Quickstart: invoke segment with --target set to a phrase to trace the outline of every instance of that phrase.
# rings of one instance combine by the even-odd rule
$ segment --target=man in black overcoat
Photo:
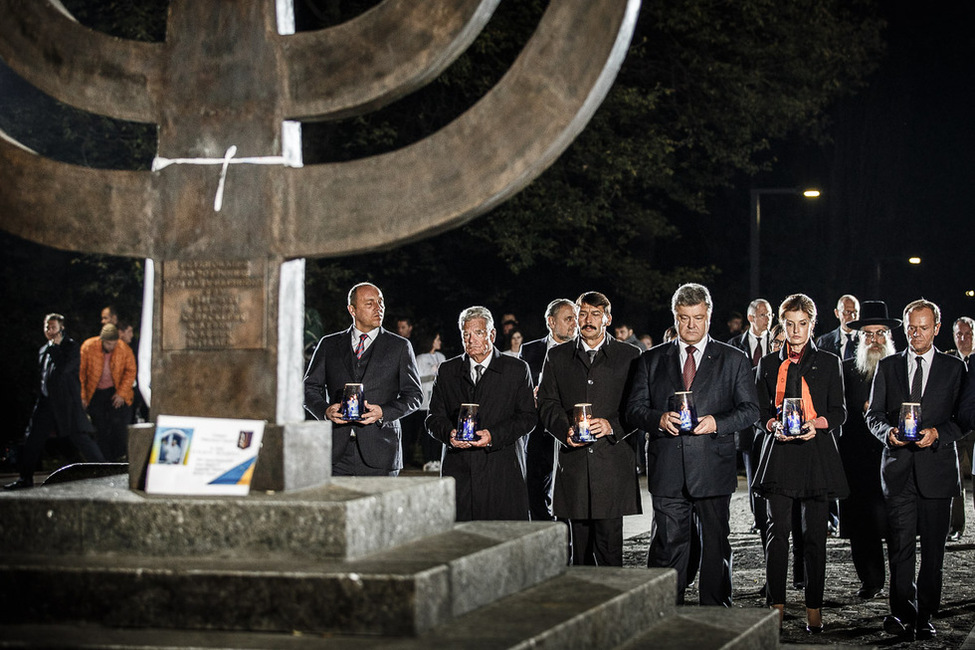
[[[863,301],[860,318],[847,325],[858,333],[859,340],[854,357],[843,362],[845,397],[848,415],[837,442],[850,490],[849,496],[840,502],[840,533],[849,539],[854,566],[861,583],[857,596],[867,599],[876,596],[883,588],[886,578],[883,538],[886,527],[886,515],[880,476],[883,446],[870,432],[865,420],[871,386],[880,360],[896,353],[890,331],[901,324],[901,320],[889,318],[886,304],[882,301]]]
[[[429,434],[445,444],[441,470],[442,476],[456,479],[456,521],[485,520],[527,520],[529,516],[528,494],[519,459],[520,440],[532,430],[537,418],[529,369],[525,362],[500,353],[494,346],[496,334],[492,313],[484,307],[474,306],[461,311],[459,322],[465,353],[441,363],[433,389],[426,425]],[[479,418],[476,441],[458,440],[458,417],[462,404],[477,404]]]
[[[526,479],[528,490],[531,519],[538,521],[553,521],[552,504],[554,484],[556,443],[539,421],[529,436],[526,451]],[[546,309],[545,316],[548,333],[545,337],[526,343],[521,347],[520,356],[529,365],[533,385],[537,391],[547,351],[556,345],[570,341],[576,337],[577,329],[576,307],[570,299],[560,298],[550,302]]]
[[[381,328],[385,307],[382,292],[371,283],[359,283],[348,293],[348,308],[354,322],[348,329],[325,336],[318,343],[304,378],[305,410],[317,420],[327,419],[332,422],[332,476],[396,476],[403,465],[400,419],[418,409],[423,398],[414,353],[408,340]],[[348,383],[363,383],[363,418],[358,421],[346,421],[341,413],[344,386]]]
[[[593,291],[582,294],[576,301],[578,309],[579,339],[552,347],[548,352],[538,393],[538,408],[543,425],[559,443],[553,509],[555,516],[570,521],[570,556],[572,564],[622,566],[623,516],[642,512],[634,447],[627,437],[636,428],[624,423],[623,414],[625,393],[639,350],[612,337],[606,330],[611,321],[611,303],[605,295]],[[581,443],[573,440],[571,427],[575,404],[592,404],[591,430],[596,438],[593,443]]]
[[[647,483],[653,498],[656,532],[652,540],[648,560],[649,567],[674,567],[678,574],[677,602],[682,602],[687,583],[692,513],[697,515],[701,541],[700,604],[731,606],[730,500],[737,486],[735,432],[750,427],[760,416],[751,364],[742,351],[708,336],[713,305],[707,288],[698,284],[685,284],[676,290],[671,303],[679,338],[644,352],[638,363],[626,410],[629,422],[648,431]],[[698,421],[691,431],[681,431],[681,417],[675,405],[675,393],[692,391]]]
[[[104,457],[89,433],[95,431],[82,406],[80,387],[80,348],[74,340],[66,336],[64,330],[64,316],[54,313],[45,316],[45,335],[47,342],[39,350],[38,355],[40,375],[39,394],[26,434],[25,444],[18,464],[20,477],[15,481],[4,486],[8,490],[27,488],[34,486],[33,473],[46,443],[51,437],[69,445],[85,460],[91,462],[104,462]]]
[[[967,370],[963,361],[934,349],[933,342],[940,328],[941,314],[937,305],[922,299],[909,303],[903,312],[909,349],[881,361],[874,379],[866,421],[872,432],[884,445],[881,475],[887,513],[887,543],[890,574],[890,615],[884,619],[884,628],[888,633],[921,639],[932,639],[937,634],[932,621],[940,606],[945,545],[949,527],[951,498],[960,494],[960,474],[955,443],[964,432],[955,419]],[[920,402],[919,440],[910,442],[901,441],[899,417],[902,403]],[[915,580],[916,538],[919,534],[921,550],[920,569]]]

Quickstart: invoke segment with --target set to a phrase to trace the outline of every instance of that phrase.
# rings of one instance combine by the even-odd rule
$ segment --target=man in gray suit
[[[760,416],[751,364],[742,351],[708,336],[713,306],[707,287],[691,283],[680,286],[671,299],[678,339],[672,343],[654,347],[639,358],[625,412],[630,425],[645,429],[648,434],[647,474],[649,491],[652,495],[656,532],[652,539],[648,560],[649,567],[674,567],[678,574],[677,602],[682,604],[688,581],[692,514],[697,516],[701,539],[700,604],[731,607],[732,584],[731,579],[732,551],[728,539],[730,532],[730,501],[738,483],[734,432],[750,427]],[[674,394],[692,391],[697,422],[679,413]]]
[[[348,310],[354,322],[350,328],[323,337],[317,345],[304,378],[305,408],[316,420],[327,419],[332,422],[332,475],[337,476],[396,476],[403,465],[400,419],[419,408],[422,396],[417,365],[409,341],[381,327],[385,306],[382,292],[372,283],[359,283],[348,293]],[[341,402],[346,383],[361,383],[363,387],[362,418],[356,421],[343,419]]]

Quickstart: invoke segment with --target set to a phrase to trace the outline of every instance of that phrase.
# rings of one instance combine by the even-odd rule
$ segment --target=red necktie
[[[359,341],[354,351],[357,359],[360,359],[364,351],[365,344],[368,334],[364,333],[360,335]]]
[[[761,339],[759,339],[756,345],[755,349],[753,353],[752,362],[753,367],[758,365],[762,356],[762,348]]]
[[[683,378],[685,390],[690,390],[692,384],[696,373],[696,362],[694,358],[695,347],[690,345],[687,348],[687,357],[683,369]]]

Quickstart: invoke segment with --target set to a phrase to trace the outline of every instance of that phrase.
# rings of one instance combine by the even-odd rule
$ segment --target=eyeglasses
[[[890,330],[885,329],[875,332],[860,331],[861,338],[865,341],[871,341],[881,339],[885,339],[890,335]]]

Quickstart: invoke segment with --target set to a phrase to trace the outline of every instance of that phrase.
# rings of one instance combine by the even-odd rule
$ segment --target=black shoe
[[[806,626],[806,632],[811,635],[819,634],[823,632],[824,628],[824,625],[816,626],[812,626],[808,624]]]
[[[936,638],[937,633],[935,628],[929,619],[922,619],[917,622],[915,632],[915,638],[918,640],[924,640]]]
[[[32,488],[34,485],[33,479],[20,478],[15,481],[10,483],[3,486],[4,490],[16,490],[28,488]]]
[[[900,619],[892,615],[887,615],[883,621],[883,630],[888,634],[900,637],[913,637],[913,629],[903,624]]]
[[[804,589],[806,585],[804,581],[796,580],[793,584],[794,589],[800,591]]]
[[[871,599],[875,597],[880,594],[882,590],[882,586],[872,587],[865,586],[861,586],[857,593],[858,597],[862,599]]]

